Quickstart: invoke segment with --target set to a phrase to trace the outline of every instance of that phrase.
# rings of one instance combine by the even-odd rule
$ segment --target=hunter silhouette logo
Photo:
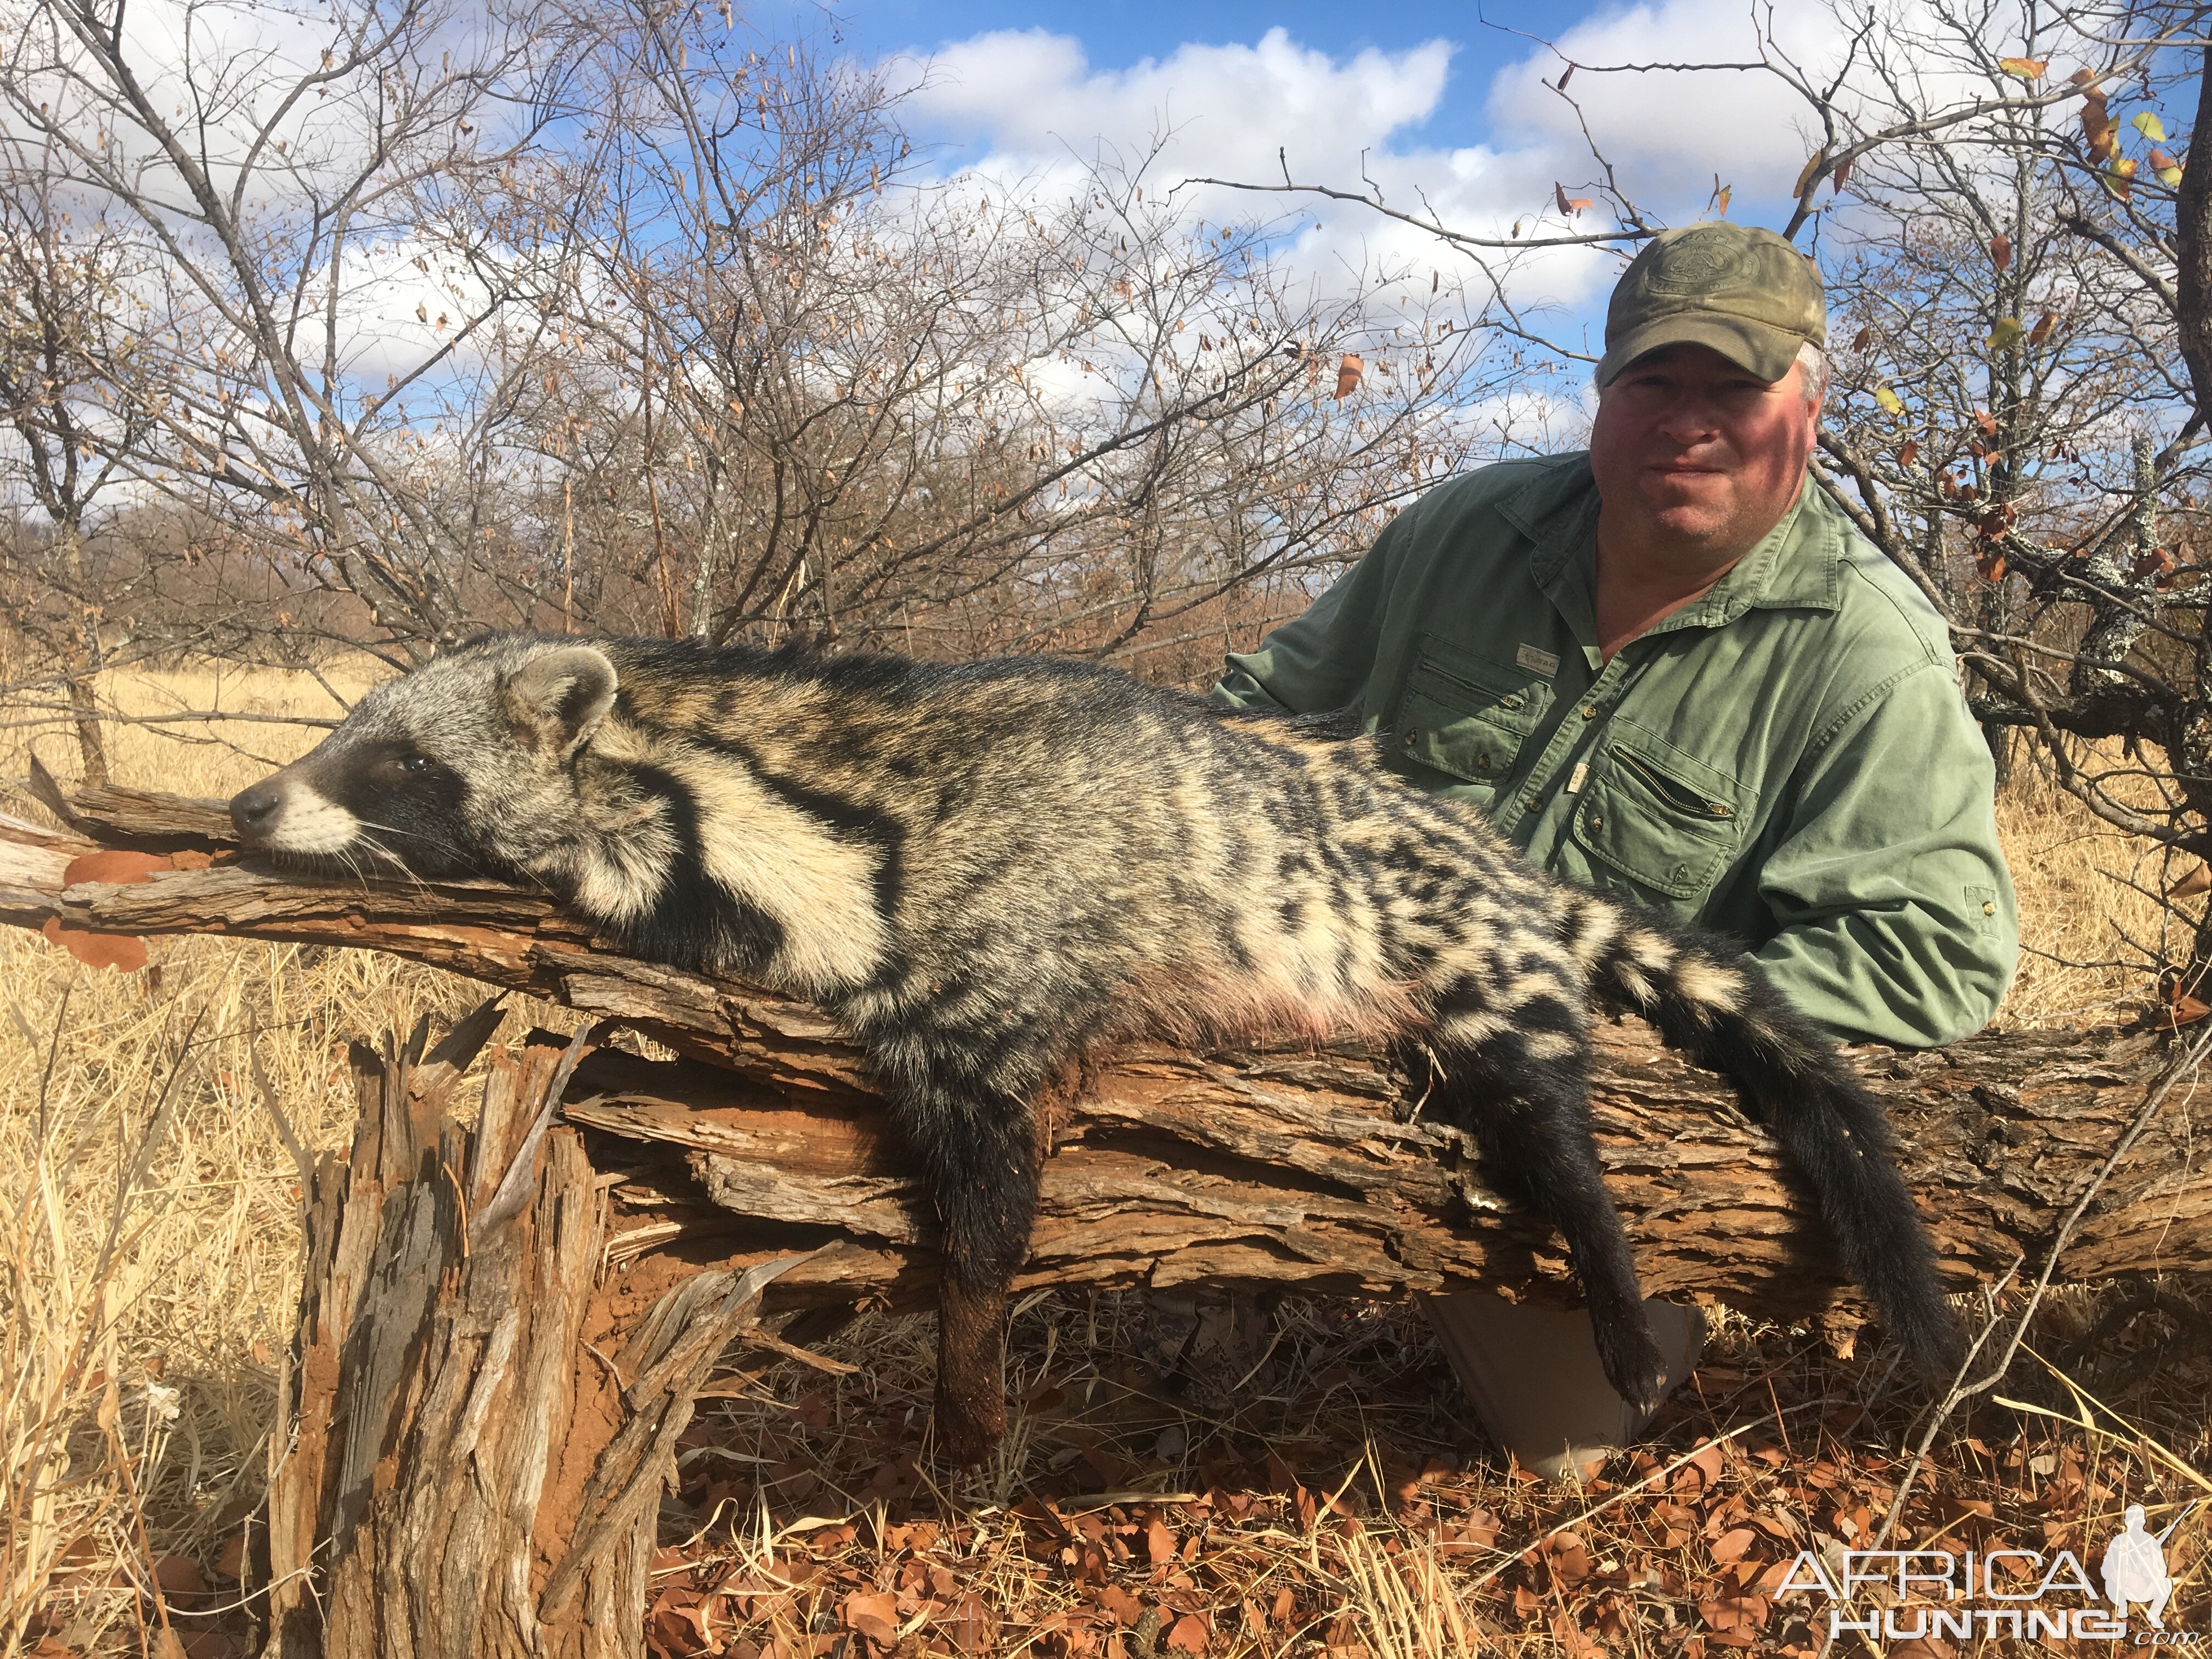
[[[2136,1647],[2197,1646],[2203,1632],[2166,1630],[2162,1618],[2173,1589],[2164,1546],[2197,1504],[2192,1501],[2160,1533],[2148,1532],[2142,1505],[2128,1506],[2123,1530],[2110,1539],[2100,1562],[2102,1593],[2071,1549],[2051,1553],[2006,1549],[1956,1553],[1939,1550],[1801,1551],[1775,1595],[1816,1593],[1826,1598],[1830,1640],[1850,1632],[1895,1643],[1933,1638],[2037,1638],[2124,1642]],[[2138,1607],[2148,1628],[2130,1629],[2130,1607]]]
[[[2165,1529],[2154,1535],[2144,1530],[2145,1512],[2142,1505],[2130,1505],[2124,1514],[2125,1529],[2108,1543],[2100,1567],[2106,1594],[2119,1620],[2127,1619],[2130,1603],[2145,1603],[2144,1616],[2154,1631],[2164,1631],[2162,1614],[2172,1590],[2163,1546],[2195,1504],[2193,1501]]]

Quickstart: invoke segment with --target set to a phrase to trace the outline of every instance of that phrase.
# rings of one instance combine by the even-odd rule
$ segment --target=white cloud
[[[1486,143],[1451,149],[1422,143],[1419,130],[1449,93],[1455,46],[1438,40],[1397,53],[1368,50],[1343,58],[1304,46],[1279,27],[1251,45],[1189,45],[1125,69],[1094,69],[1079,40],[1039,29],[987,33],[945,47],[920,66],[908,113],[920,129],[981,154],[963,165],[984,179],[1048,195],[1073,188],[1094,157],[1133,161],[1159,144],[1146,175],[1212,218],[1304,208],[1313,217],[1293,256],[1316,276],[1377,264],[1451,264],[1433,238],[1352,204],[1248,194],[1182,182],[1207,177],[1271,185],[1284,176],[1354,190],[1370,182],[1392,207],[1436,216],[1457,230],[1498,236],[1549,210],[1555,180],[1583,195],[1598,171],[1573,109],[1542,83],[1558,77],[1560,58],[1538,46],[1492,78],[1484,104],[1492,130]],[[1697,216],[1717,174],[1735,187],[1736,216],[1785,194],[1807,152],[1803,105],[1777,76],[1761,73],[1597,74],[1601,64],[1755,60],[1759,46],[1741,0],[1661,0],[1576,23],[1559,39],[1562,52],[1589,67],[1571,84],[1595,137],[1637,201],[1663,222]],[[1585,310],[1607,287],[1620,259],[1609,252],[1562,249],[1516,261],[1510,291],[1516,300]],[[1781,45],[1816,72],[1836,48],[1835,27],[1823,8],[1783,8]],[[1610,222],[1591,211],[1574,228],[1599,230]]]
[[[1487,108],[1494,129],[1547,149],[1571,184],[1596,173],[1574,107],[1544,82],[1556,82],[1566,59],[1584,66],[1568,84],[1596,143],[1649,210],[1671,219],[1695,216],[1711,191],[1713,175],[1735,189],[1737,201],[1785,197],[1808,154],[1808,105],[1778,76],[1762,70],[1601,72],[1605,67],[1671,63],[1758,63],[1760,47],[1747,9],[1727,0],[1667,0],[1604,15],[1574,26],[1557,39],[1558,53],[1537,51],[1496,76]],[[1836,21],[1824,6],[1778,7],[1772,20],[1778,47],[1818,77],[1842,41]]]
[[[1432,236],[1352,205],[1253,194],[1193,181],[1207,178],[1266,185],[1280,180],[1285,165],[1299,180],[1358,188],[1364,173],[1395,206],[1432,210],[1454,226],[1504,231],[1516,217],[1531,215],[1550,193],[1549,164],[1539,149],[1440,149],[1403,141],[1437,109],[1447,88],[1454,48],[1439,40],[1395,53],[1369,49],[1345,59],[1300,46],[1279,27],[1252,45],[1188,46],[1125,70],[1093,70],[1077,40],[1038,30],[987,33],[943,49],[921,70],[907,113],[921,131],[980,144],[986,152],[969,170],[1001,185],[1048,196],[1077,188],[1094,160],[1127,167],[1144,161],[1152,189],[1175,189],[1178,202],[1212,219],[1310,212],[1291,257],[1327,284],[1346,270],[1449,265]],[[1516,283],[1522,297],[1578,297],[1603,273],[1603,257],[1575,252],[1542,255]]]

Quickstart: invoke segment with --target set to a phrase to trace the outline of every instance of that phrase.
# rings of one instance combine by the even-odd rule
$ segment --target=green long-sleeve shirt
[[[2009,982],[2018,955],[2015,897],[1995,835],[1993,764],[1960,695],[1945,628],[1923,596],[1808,483],[1793,510],[1708,592],[1601,663],[1594,619],[1597,499],[1586,455],[1495,465],[1432,489],[1392,523],[1358,565],[1251,654],[1231,655],[1217,699],[1304,713],[1357,707],[1370,730],[1388,730],[1398,765],[1418,785],[1479,806],[1529,859],[1565,878],[1623,895],[1736,938],[1797,1008],[1838,1038],[1932,1047],[1987,1024]]]

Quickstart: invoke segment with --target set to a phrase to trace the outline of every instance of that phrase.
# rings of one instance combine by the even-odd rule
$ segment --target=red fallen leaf
[[[226,1541],[219,1553],[215,1569],[222,1577],[234,1581],[243,1578],[246,1564],[246,1540],[244,1534],[234,1533]]]
[[[831,1413],[827,1396],[821,1390],[811,1390],[800,1397],[796,1407],[799,1419],[809,1428],[817,1431],[827,1430],[831,1425]]]
[[[160,1589],[166,1595],[173,1595],[204,1594],[208,1588],[198,1565],[188,1558],[179,1554],[168,1554],[161,1558],[154,1564],[153,1577]]]
[[[1594,1563],[1589,1549],[1581,1537],[1571,1532],[1559,1534],[1547,1546],[1548,1563],[1553,1575],[1564,1587],[1572,1588],[1589,1577],[1594,1570]]]
[[[64,888],[83,883],[134,884],[144,882],[152,872],[177,868],[170,857],[127,850],[100,850],[74,858],[64,870],[63,882]]]
[[[1012,1512],[1022,1518],[1038,1522],[1055,1542],[1073,1536],[1066,1522],[1054,1505],[1033,1497],[1023,1500],[1015,1505]]]
[[[872,1647],[887,1650],[897,1645],[899,1632],[895,1598],[891,1595],[854,1592],[847,1595],[838,1607],[839,1619],[844,1626],[861,1634]]]
[[[1681,1472],[1686,1474],[1693,1469],[1698,1472],[1704,1484],[1708,1485],[1717,1481],[1722,1471],[1723,1455],[1720,1444],[1709,1441],[1698,1449],[1688,1460]]]
[[[1714,1541],[1711,1552],[1712,1559],[1717,1563],[1726,1564],[1741,1560],[1758,1537],[1756,1532],[1747,1526],[1727,1531]]]
[[[2176,1027],[2194,1023],[2212,1014],[2212,1007],[2181,989],[2178,984],[2172,988],[2167,1012],[2169,1024]]]
[[[996,1615],[979,1596],[971,1591],[963,1595],[951,1609],[950,1615],[936,1621],[936,1628],[949,1637],[954,1646],[963,1653],[981,1653],[992,1650],[996,1642],[998,1626]]]
[[[108,933],[83,929],[50,917],[42,926],[40,933],[51,942],[60,945],[78,959],[94,968],[112,968],[127,974],[146,968],[148,958],[144,940],[133,936]]]
[[[1796,1560],[1792,1558],[1769,1564],[1747,1588],[1760,1594],[1771,1595],[1790,1575]]]
[[[1287,1622],[1294,1608],[1294,1594],[1287,1585],[1279,1589],[1270,1610],[1270,1622],[1279,1625]]]
[[[1138,1597],[1119,1586],[1109,1583],[1103,1586],[1097,1595],[1097,1605],[1121,1626],[1127,1627],[1134,1625],[1143,1613],[1143,1604]]]
[[[1178,1650],[1194,1655],[1202,1655],[1206,1650],[1210,1633],[1205,1623],[1196,1613],[1186,1613],[1176,1620],[1167,1635],[1165,1645],[1171,1650]]]
[[[2012,258],[2012,245],[2009,237],[2001,234],[1990,239],[1988,246],[1996,270],[2001,274],[2008,269]]]
[[[1364,372],[1364,361],[1358,355],[1348,352],[1340,358],[1334,397],[1340,402],[1358,387]]]
[[[1161,1566],[1176,1559],[1176,1547],[1173,1536],[1156,1517],[1148,1526],[1144,1535],[1147,1554],[1152,1566]]]

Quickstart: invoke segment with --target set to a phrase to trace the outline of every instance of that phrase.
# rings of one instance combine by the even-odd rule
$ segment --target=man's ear
[[[564,761],[588,739],[612,706],[617,687],[617,672],[606,656],[592,647],[581,645],[550,649],[535,656],[506,681],[501,696],[508,716],[546,753]]]

